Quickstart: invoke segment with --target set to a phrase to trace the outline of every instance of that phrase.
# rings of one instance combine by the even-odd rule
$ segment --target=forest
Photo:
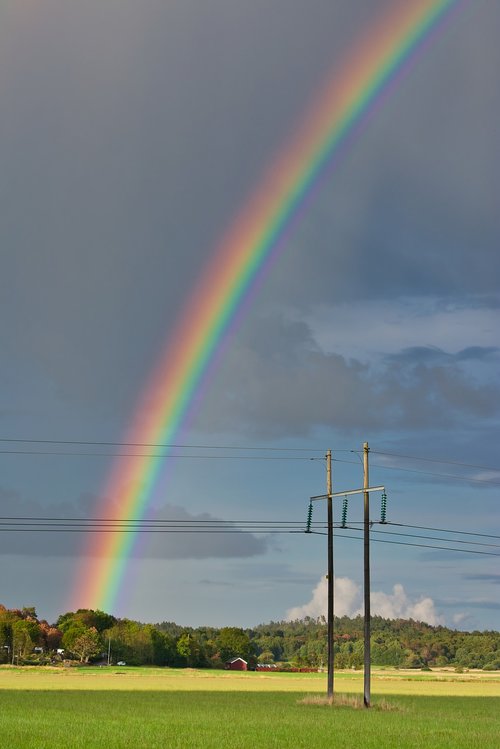
[[[326,666],[327,628],[324,618],[273,622],[246,629],[237,627],[185,627],[168,621],[152,624],[118,618],[98,610],[81,609],[61,615],[53,625],[39,618],[34,607],[9,609],[0,604],[0,663],[22,665],[72,663],[112,665],[116,664],[211,668],[223,668],[232,657],[243,657],[253,669],[263,664],[284,670],[301,669],[322,669]],[[452,667],[459,671],[466,669],[500,670],[500,631],[466,632],[412,620],[386,619],[376,616],[371,621],[371,652],[373,665],[400,668],[426,669]],[[340,617],[334,620],[334,647],[336,669],[360,669],[363,664],[363,618]]]

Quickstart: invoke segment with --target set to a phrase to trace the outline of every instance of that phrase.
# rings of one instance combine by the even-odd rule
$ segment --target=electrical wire
[[[172,453],[159,454],[141,453],[108,453],[100,452],[96,453],[86,452],[46,451],[8,450],[0,450],[0,454],[19,455],[25,455],[87,457],[102,457],[125,458],[131,457],[183,459],[224,460],[254,460],[277,461],[308,461],[321,459],[316,457],[282,456],[268,456],[202,455],[191,454],[187,455]]]
[[[432,540],[443,541],[452,541],[453,543],[457,543],[465,545],[469,545],[482,546],[496,548],[500,548],[500,544],[487,543],[476,541],[469,541],[458,539],[451,539],[435,536],[430,536],[419,534],[401,533],[390,531],[378,531],[371,528],[371,532],[381,534],[399,536],[403,536],[409,538],[415,538]]]
[[[191,460],[223,460],[246,461],[294,461],[298,462],[311,461],[324,461],[324,456],[301,457],[297,456],[226,455],[179,454],[175,453],[134,453],[84,452],[80,451],[76,452],[57,450],[48,451],[36,450],[0,450],[0,455],[10,455],[81,457],[126,458],[135,457],[180,460],[184,459]],[[500,485],[500,480],[486,479],[433,472],[372,463],[370,467],[402,472],[408,472],[447,480],[494,485]],[[274,450],[287,452],[289,448],[239,448],[207,446],[193,446],[192,449],[229,449]],[[332,462],[356,465],[355,461],[350,461],[332,457]],[[181,449],[180,445],[171,447]],[[191,449],[188,445],[183,449]],[[293,451],[300,451],[294,447]]]
[[[128,452],[124,453],[106,452],[74,452],[59,450],[44,451],[40,450],[0,450],[0,454],[11,455],[122,458],[138,457],[164,459],[241,460],[325,460],[324,450],[317,448],[296,447],[284,448],[270,446],[240,445],[175,444],[98,441],[11,438],[1,437],[0,443],[117,447],[162,448],[168,450],[182,449],[189,450],[211,450],[279,452],[284,453],[319,453],[321,456],[307,458],[291,457],[284,455],[277,457],[236,455],[206,455],[165,453],[142,453]],[[382,464],[372,463],[372,467],[401,472],[408,472],[448,480],[496,485],[500,485],[500,480],[462,476]],[[371,454],[401,458],[413,460],[495,472],[500,472],[500,469],[453,461],[380,451],[371,449]],[[344,453],[360,454],[361,450],[342,448],[331,449],[333,454]],[[333,457],[333,462],[357,465],[356,462]]]
[[[251,451],[304,452],[325,453],[324,448],[296,447],[279,447],[262,445],[258,446],[252,445],[231,445],[158,443],[124,442],[80,440],[67,440],[14,438],[0,437],[0,442],[7,443],[64,445],[122,447],[158,447],[168,449],[201,449]],[[371,448],[369,452],[373,455],[379,455],[455,466],[500,472],[500,468],[491,467],[448,460],[411,455],[378,450]],[[361,454],[362,450],[343,448],[332,448],[332,453],[344,452],[348,453]]]
[[[404,523],[399,523],[391,521],[386,521],[383,525],[400,527],[446,533],[461,535],[466,535],[496,539],[500,539],[500,535],[496,534],[487,534],[480,532],[465,531],[453,529],[440,528],[416,525]],[[350,525],[363,525],[365,521],[361,520],[362,521],[350,521]],[[372,525],[375,524],[380,524],[380,521],[370,521]]]
[[[398,541],[394,541],[379,539],[370,539],[376,543],[382,543],[394,545],[408,546],[412,547],[464,553],[493,556],[500,557],[500,553],[489,552],[477,550],[472,550],[460,548],[447,547]],[[342,536],[337,536],[337,538],[348,538],[362,541],[364,536],[351,536],[347,534],[342,534]],[[326,532],[311,531],[311,534],[327,536]],[[358,529],[350,528],[352,530],[356,530]]]
[[[0,517],[0,532],[21,532],[80,533],[85,532],[98,533],[201,534],[272,534],[309,533],[315,535],[327,535],[325,522],[315,521],[309,531],[304,531],[303,521],[227,521],[213,519],[209,520],[163,519],[148,520],[132,519],[125,520],[115,519],[105,519],[14,517]],[[371,534],[395,535],[406,538],[463,544],[461,548],[428,544],[372,538],[373,542],[455,552],[494,556],[500,556],[500,553],[463,548],[464,545],[500,548],[500,545],[455,539],[394,532],[384,530],[376,531],[371,530]],[[362,529],[351,525],[346,526],[334,525],[337,530],[350,530],[360,533]],[[361,540],[361,535],[353,536],[344,532],[336,537]],[[451,533],[467,533],[448,529],[438,529],[442,532]],[[405,528],[406,524],[393,524]]]
[[[472,468],[480,470],[486,470],[500,472],[500,468],[495,468],[465,463],[457,461],[443,460],[434,458],[430,458],[401,454],[370,449],[370,453],[373,454],[385,456],[396,457],[425,462],[429,462],[447,465],[452,465],[461,467]],[[360,452],[359,450],[354,452]]]
[[[305,452],[324,453],[323,449],[299,447],[282,448],[271,446],[248,446],[193,444],[148,443],[134,442],[89,441],[75,440],[28,439],[1,437],[0,442],[12,443],[33,444],[69,445],[88,446],[125,447],[139,447],[175,449],[210,449],[217,450],[221,449],[228,450],[267,451],[290,452]],[[351,450],[346,449],[342,449],[335,452],[351,452]]]
[[[500,480],[488,479],[481,479],[472,477],[462,476],[451,474],[445,474],[415,469],[403,468],[395,466],[384,465],[371,462],[370,464],[370,468],[376,467],[384,470],[388,470],[413,473],[441,478],[450,480],[459,481],[496,485],[500,485]],[[348,464],[353,465],[359,465],[354,461],[349,461],[344,459],[332,458],[333,462]],[[490,470],[497,470],[495,469],[487,469]]]
[[[500,535],[487,534],[480,532],[476,532],[456,530],[438,528],[415,525],[387,521],[387,525],[392,525],[398,527],[405,527],[415,529],[426,530],[438,532],[453,533],[461,535],[469,535],[481,537],[490,538],[500,539]]]
[[[482,479],[473,477],[461,476],[450,474],[445,474],[434,472],[415,469],[403,468],[378,464],[372,462],[370,466],[384,469],[406,472],[431,476],[445,479],[449,479],[461,481],[487,484],[500,485],[500,480],[490,479]]]

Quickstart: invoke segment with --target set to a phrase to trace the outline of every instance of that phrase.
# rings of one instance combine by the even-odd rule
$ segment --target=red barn
[[[245,660],[240,657],[237,657],[225,663],[225,667],[227,670],[231,670],[244,671],[248,670],[248,664]]]

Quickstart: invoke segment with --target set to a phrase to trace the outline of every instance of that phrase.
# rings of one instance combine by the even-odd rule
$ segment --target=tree
[[[50,626],[47,621],[43,620],[39,623],[42,641],[46,651],[56,651],[60,647],[63,634],[58,628]]]
[[[184,633],[179,638],[176,646],[177,652],[185,662],[187,666],[191,667],[199,665],[202,655],[200,644],[196,637],[190,633]]]
[[[100,636],[95,627],[90,628],[86,628],[79,633],[74,639],[70,648],[71,651],[80,658],[80,662],[88,663],[91,658],[97,656],[102,650],[102,642]]]
[[[217,640],[221,659],[224,663],[235,657],[241,657],[247,661],[252,653],[252,648],[249,636],[241,628],[231,627],[225,627],[220,630]]]
[[[101,638],[95,627],[88,628],[82,623],[77,621],[72,623],[64,631],[62,639],[62,644],[64,649],[79,657],[80,662],[87,662],[93,657],[102,652],[103,647]]]
[[[55,625],[63,632],[76,623],[82,624],[88,628],[94,627],[98,632],[102,632],[107,629],[113,626],[117,621],[115,617],[99,610],[85,609],[79,609],[75,612],[68,612],[60,616]]]
[[[12,643],[13,651],[17,658],[26,659],[33,651],[34,647],[39,644],[41,635],[38,622],[25,619],[19,619],[12,624]]]
[[[270,664],[274,663],[274,655],[272,651],[263,651],[259,654],[258,659],[259,659],[259,663]]]

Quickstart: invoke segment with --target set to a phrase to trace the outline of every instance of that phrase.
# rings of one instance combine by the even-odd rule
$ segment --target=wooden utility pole
[[[328,697],[333,699],[334,689],[334,642],[333,638],[334,624],[334,570],[333,547],[333,512],[332,489],[332,461],[331,450],[328,449],[326,455],[327,489],[327,514],[328,536],[328,570],[327,601],[327,635],[328,657],[327,692]]]
[[[328,644],[328,696],[333,698],[334,671],[334,578],[333,551],[333,509],[332,502],[333,498],[362,494],[364,498],[364,703],[365,707],[370,707],[371,653],[370,645],[371,625],[370,600],[370,557],[369,553],[370,529],[369,493],[375,491],[385,492],[385,486],[370,487],[368,459],[369,449],[368,443],[363,444],[363,488],[357,489],[351,489],[333,493],[332,488],[331,463],[331,450],[327,451],[326,457],[327,469],[327,493],[310,497],[309,517],[306,532],[310,532],[310,514],[312,510],[312,502],[327,499],[328,515],[328,591],[327,596],[328,630],[327,636]]]
[[[370,707],[371,658],[371,649],[370,644],[371,632],[370,589],[370,522],[369,499],[369,491],[364,491],[364,598],[364,707]],[[366,490],[369,488],[369,464],[368,459],[369,451],[369,447],[366,441],[363,446],[363,488]]]

